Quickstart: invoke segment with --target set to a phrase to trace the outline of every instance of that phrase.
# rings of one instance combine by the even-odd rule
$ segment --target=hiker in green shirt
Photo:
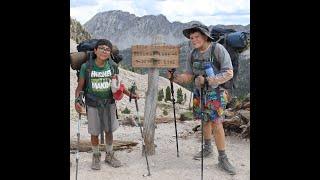
[[[114,97],[114,94],[121,95],[122,93],[129,96],[130,92],[118,83],[111,83],[115,80],[119,81],[119,72],[117,64],[110,57],[112,49],[112,45],[110,41],[105,39],[100,39],[95,46],[94,51],[94,57],[81,66],[79,79],[75,94],[76,99],[75,108],[78,113],[82,112],[83,108],[80,103],[81,99],[79,97],[80,91],[85,91],[85,101],[88,123],[88,131],[91,136],[91,140],[93,155],[91,168],[95,170],[100,170],[100,160],[101,154],[99,148],[99,139],[98,137],[101,131],[105,131],[105,146],[106,151],[105,162],[114,167],[120,167],[121,165],[120,161],[115,156],[113,150],[113,132],[119,127],[119,123],[116,117],[116,110],[115,99],[118,100],[118,97]],[[132,94],[132,98],[139,98],[137,94]],[[113,88],[112,84],[119,84]]]

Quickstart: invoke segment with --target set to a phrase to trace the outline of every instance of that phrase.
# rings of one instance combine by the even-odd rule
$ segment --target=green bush
[[[164,114],[165,116],[168,115],[167,109],[166,111],[164,108],[163,112],[163,116]]]
[[[131,111],[126,107],[122,112],[124,114],[130,114]]]

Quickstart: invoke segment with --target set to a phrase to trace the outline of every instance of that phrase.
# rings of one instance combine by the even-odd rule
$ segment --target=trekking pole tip
[[[149,173],[147,174],[143,174],[143,177],[150,176],[152,175]]]

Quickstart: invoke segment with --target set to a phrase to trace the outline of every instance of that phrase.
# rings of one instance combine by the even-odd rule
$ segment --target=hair
[[[96,44],[94,48],[95,49],[97,50],[98,46],[102,45],[106,45],[107,46],[111,49],[112,49],[112,44],[109,40],[105,39],[99,39]],[[93,59],[97,58],[96,54],[94,52],[92,58],[95,58]]]
[[[105,45],[108,46],[111,50],[112,48],[112,44],[109,40],[105,39],[99,39],[96,44],[95,47],[95,49],[99,48],[97,47],[101,45]]]

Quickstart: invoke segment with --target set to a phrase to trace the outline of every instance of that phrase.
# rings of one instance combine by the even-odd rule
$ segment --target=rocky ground
[[[114,139],[118,140],[139,142],[132,148],[116,152],[118,159],[122,162],[123,166],[119,168],[113,168],[103,162],[100,171],[95,171],[90,169],[92,154],[91,152],[80,152],[79,169],[78,179],[89,180],[109,179],[126,180],[150,179],[161,180],[191,180],[200,179],[201,171],[201,161],[193,160],[193,155],[201,149],[200,133],[193,133],[192,128],[200,122],[186,121],[183,123],[177,122],[178,132],[179,152],[180,156],[178,159],[176,155],[176,145],[174,123],[166,123],[158,124],[155,133],[156,154],[148,157],[149,161],[151,177],[143,177],[142,175],[148,172],[145,159],[142,155],[141,150],[141,135],[138,127],[122,126],[114,133]],[[220,170],[217,166],[217,150],[214,148],[214,156],[204,160],[204,180],[250,180],[250,140],[246,140],[235,136],[226,136],[226,151],[230,160],[237,169],[237,174],[232,176]],[[81,127],[81,140],[89,140],[90,137],[87,131],[86,119],[83,117]],[[75,179],[75,172],[76,159],[75,154],[70,153],[70,160],[73,164],[70,168],[70,179]],[[70,140],[76,140],[77,123],[71,119],[70,124]],[[103,152],[102,161],[105,155]]]

